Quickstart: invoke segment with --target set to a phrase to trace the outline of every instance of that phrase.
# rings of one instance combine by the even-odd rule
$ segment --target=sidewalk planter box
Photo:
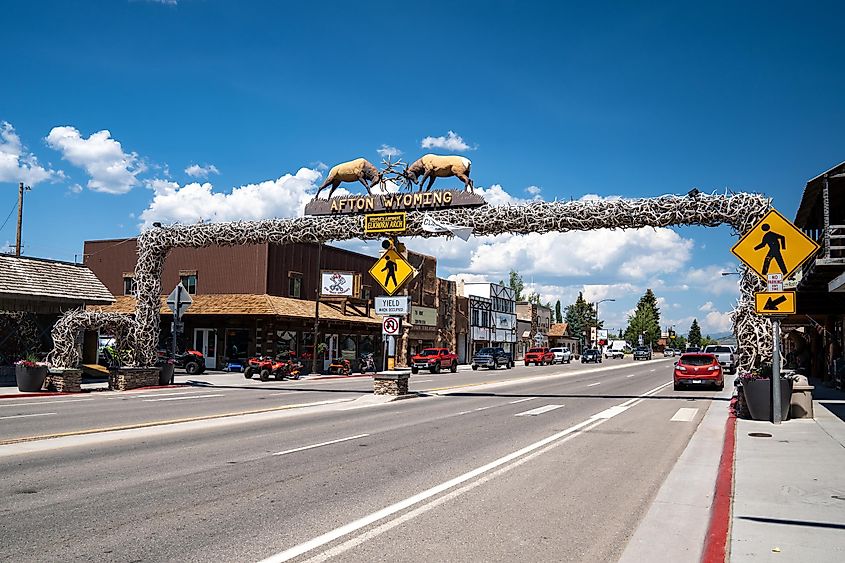
[[[18,389],[23,392],[36,392],[41,391],[45,382],[47,375],[47,366],[28,367],[21,365],[16,365],[16,380]]]
[[[173,364],[165,364],[160,367],[159,378],[158,384],[163,386],[170,385],[174,373],[175,365]]]
[[[80,369],[75,369],[55,368],[49,370],[47,375],[46,384],[47,390],[54,391],[65,393],[77,393],[81,392],[82,372]]]
[[[160,372],[159,367],[146,368],[122,367],[109,370],[109,389],[120,391],[152,386],[157,386],[159,382]]]
[[[378,373],[374,377],[374,394],[377,395],[403,396],[408,394],[410,372],[387,371]]]
[[[771,379],[751,379],[743,382],[742,386],[746,404],[752,420],[765,421],[770,421],[772,418],[771,401]],[[780,379],[781,391],[781,420],[787,420],[789,414],[792,391],[792,380]]]

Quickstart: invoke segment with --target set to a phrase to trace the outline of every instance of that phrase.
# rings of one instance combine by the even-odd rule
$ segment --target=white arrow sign
[[[467,241],[472,232],[472,227],[457,226],[441,222],[437,220],[429,214],[425,214],[423,218],[422,227],[424,231],[434,233],[443,233],[448,232],[457,237],[465,241]]]
[[[192,298],[183,285],[180,282],[169,295],[166,302],[169,307],[176,315],[179,319],[192,304]]]

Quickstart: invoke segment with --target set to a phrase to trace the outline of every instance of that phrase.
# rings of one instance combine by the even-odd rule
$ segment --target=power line
[[[0,225],[0,232],[3,229],[12,215],[14,211],[17,206],[17,203],[15,202],[12,207],[9,213],[4,221],[2,225]]]

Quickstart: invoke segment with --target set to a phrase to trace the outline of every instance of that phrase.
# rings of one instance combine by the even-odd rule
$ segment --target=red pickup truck
[[[549,350],[549,348],[543,347],[535,347],[529,349],[525,354],[524,358],[525,366],[527,366],[531,363],[538,365],[552,364],[554,361],[554,353]]]
[[[412,357],[411,364],[411,370],[414,375],[421,369],[426,369],[433,373],[439,373],[441,369],[448,369],[454,374],[457,370],[457,358],[456,354],[450,353],[447,348],[428,348],[423,350],[418,354]]]

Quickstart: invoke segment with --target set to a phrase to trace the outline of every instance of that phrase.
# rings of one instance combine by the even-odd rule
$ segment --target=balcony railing
[[[819,244],[821,248],[815,258],[816,261],[821,260],[830,260],[834,262],[845,262],[845,225],[831,225],[824,229],[803,229],[804,233]]]

